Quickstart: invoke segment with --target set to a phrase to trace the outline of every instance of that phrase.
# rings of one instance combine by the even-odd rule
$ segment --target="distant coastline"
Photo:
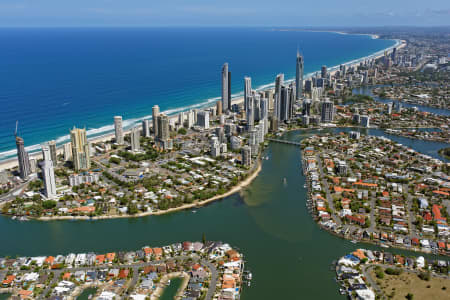
[[[370,36],[374,39],[379,39],[380,37],[380,36],[376,34],[362,33],[351,33],[343,31],[335,30],[323,30],[305,29],[274,29],[274,31],[290,31],[309,32],[324,32],[341,34],[346,35],[361,35]]]

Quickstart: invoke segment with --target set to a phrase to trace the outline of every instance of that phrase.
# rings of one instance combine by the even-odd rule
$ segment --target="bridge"
[[[293,145],[297,146],[301,146],[301,143],[300,142],[296,142],[287,140],[277,139],[271,138],[266,139],[272,142],[275,142],[280,143]]]

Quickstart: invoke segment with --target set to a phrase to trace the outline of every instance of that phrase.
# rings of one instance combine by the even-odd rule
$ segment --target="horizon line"
[[[99,25],[92,24],[90,25],[0,25],[0,29],[11,29],[15,28],[32,29],[43,29],[52,28],[56,29],[75,28],[143,28],[141,29],[150,28],[273,28],[296,29],[370,29],[375,29],[404,28],[450,28],[450,24],[446,25],[368,25],[356,25],[352,26],[348,25],[247,25],[243,24],[237,25],[193,25],[189,24],[155,25],[134,25],[120,24],[122,25],[105,24]]]

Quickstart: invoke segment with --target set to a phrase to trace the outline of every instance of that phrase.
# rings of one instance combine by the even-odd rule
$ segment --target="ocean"
[[[285,73],[285,78],[289,79],[295,77],[295,58],[299,48],[305,59],[305,74],[317,71],[323,65],[330,67],[371,55],[394,45],[397,41],[376,39],[367,35],[351,35],[328,32],[287,31],[264,28],[60,28],[19,28],[11,29],[2,28],[0,32],[0,135],[0,161],[16,156],[14,135],[15,125],[19,120],[19,133],[24,139],[27,150],[32,152],[40,149],[39,143],[54,139],[60,144],[69,140],[68,132],[74,126],[87,128],[90,137],[112,132],[113,115],[123,115],[125,127],[129,127],[150,116],[152,106],[158,104],[163,112],[171,113],[211,104],[220,99],[221,87],[221,68],[224,62],[229,62],[233,96],[242,95],[244,76],[251,76],[253,89],[271,85],[278,73]]]

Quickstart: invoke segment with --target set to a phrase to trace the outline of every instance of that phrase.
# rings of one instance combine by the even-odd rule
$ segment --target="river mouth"
[[[13,255],[52,255],[93,251],[99,253],[113,251],[139,249],[145,245],[160,246],[186,240],[201,240],[204,232],[206,239],[227,242],[238,248],[245,255],[246,267],[253,272],[252,287],[244,287],[241,299],[279,299],[280,295],[285,299],[298,299],[299,291],[304,299],[345,299],[338,292],[338,287],[334,280],[335,274],[329,269],[333,261],[359,247],[370,249],[381,249],[375,246],[366,244],[353,244],[330,234],[317,226],[309,214],[305,204],[306,200],[305,178],[302,173],[300,147],[271,142],[262,156],[270,158],[262,161],[263,167],[257,178],[241,193],[237,193],[198,209],[195,214],[190,211],[183,211],[172,214],[139,218],[99,220],[94,222],[78,221],[40,221],[18,222],[6,217],[0,217],[2,236],[0,248],[0,256]],[[438,157],[437,151],[443,147],[443,143],[430,142],[387,135],[382,130],[372,129],[359,129],[362,134],[383,135],[428,155]],[[334,128],[321,131],[311,130],[299,130],[286,133],[283,137],[296,142],[312,134],[329,132],[336,133],[356,130],[351,128]],[[419,253],[390,249],[391,252],[412,255]]]

